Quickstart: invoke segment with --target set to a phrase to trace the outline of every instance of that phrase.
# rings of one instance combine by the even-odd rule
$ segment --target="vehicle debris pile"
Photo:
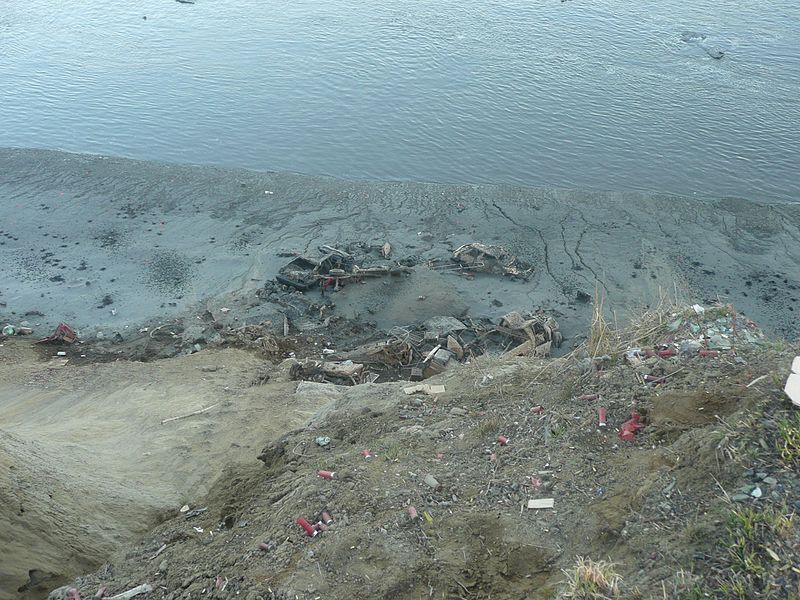
[[[347,350],[324,348],[320,357],[301,359],[293,357],[292,374],[295,379],[351,385],[398,380],[420,381],[443,372],[452,364],[466,362],[475,357],[486,354],[497,356],[549,356],[551,348],[560,346],[563,339],[556,319],[541,313],[528,313],[510,312],[497,323],[487,319],[458,319],[448,316],[434,317],[418,325],[394,328],[381,339]]]
[[[388,260],[392,248],[387,242],[381,246],[373,246],[363,243],[355,243],[347,246],[346,250],[324,245],[318,247],[319,255],[289,255],[295,257],[281,269],[275,278],[278,283],[305,292],[319,287],[323,293],[330,288],[335,292],[346,282],[353,281],[357,282],[369,277],[380,277],[407,274],[411,272],[410,267]]]

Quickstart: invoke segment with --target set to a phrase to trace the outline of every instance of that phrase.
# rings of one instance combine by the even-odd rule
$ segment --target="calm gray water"
[[[0,7],[0,146],[49,148],[141,158],[323,174],[341,177],[459,182],[514,182],[589,189],[650,190],[800,201],[800,5],[794,0],[755,1],[713,0],[644,2],[529,0],[414,0],[403,2],[380,0],[199,0],[191,6],[170,0],[104,1],[2,0]],[[684,29],[708,33],[707,43],[727,52],[723,60],[713,60],[698,46],[679,39]]]

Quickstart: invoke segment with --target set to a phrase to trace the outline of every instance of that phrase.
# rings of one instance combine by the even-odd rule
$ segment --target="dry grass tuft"
[[[615,356],[632,347],[641,347],[650,346],[663,337],[668,324],[689,311],[686,304],[680,300],[677,291],[671,298],[665,290],[660,290],[658,301],[650,305],[629,312],[633,315],[625,327],[616,326],[616,317],[613,325],[608,322],[605,307],[605,293],[598,287],[595,291],[595,297],[593,307],[593,316],[587,343],[587,350],[590,357],[595,358],[606,355]]]
[[[573,598],[579,600],[606,600],[617,599],[622,596],[619,588],[622,578],[615,570],[613,563],[602,561],[595,561],[581,557],[577,557],[576,564],[571,570],[562,570],[567,577],[565,592],[561,596],[565,598]]]

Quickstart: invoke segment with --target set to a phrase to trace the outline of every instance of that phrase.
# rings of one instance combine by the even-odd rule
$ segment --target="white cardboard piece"
[[[787,380],[784,390],[794,405],[800,407],[800,356],[796,356],[792,362],[791,371],[792,371]]]

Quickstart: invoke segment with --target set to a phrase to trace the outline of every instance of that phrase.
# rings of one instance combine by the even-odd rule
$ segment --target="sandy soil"
[[[186,502],[200,503],[225,467],[253,460],[266,437],[276,436],[306,421],[325,398],[293,398],[293,385],[251,386],[250,382],[263,361],[247,353],[235,350],[213,351],[152,363],[119,362],[75,367],[45,356],[25,340],[10,340],[0,347],[0,497],[0,547],[4,548],[0,571],[0,597],[16,597],[15,591],[26,582],[31,569],[36,580],[46,580],[45,592],[64,579],[64,575],[93,569],[123,543],[130,542]],[[211,406],[216,407],[201,415],[162,424],[162,420]],[[42,587],[32,590],[30,598],[42,598]]]
[[[595,375],[564,359],[483,359],[430,380],[447,388],[439,397],[405,395],[402,382],[348,387],[300,383],[293,397],[300,402],[324,389],[331,402],[304,427],[268,442],[259,454],[262,464],[241,465],[222,478],[202,504],[210,510],[190,520],[180,515],[166,522],[95,572],[72,582],[85,597],[104,586],[113,594],[147,582],[155,590],[144,598],[195,600],[203,598],[289,599],[456,598],[558,598],[577,556],[613,561],[624,582],[619,595],[575,596],[582,599],[689,598],[731,598],[719,582],[742,567],[730,562],[728,528],[732,509],[788,510],[800,495],[798,474],[777,455],[777,423],[791,410],[770,377],[749,388],[745,384],[779,366],[774,378],[783,377],[794,349],[757,349],[711,357],[654,358],[636,369],[621,361]],[[799,588],[800,524],[792,523],[790,529],[755,546],[753,559],[764,565],[745,597],[786,598]],[[622,442],[615,433],[634,409],[641,413],[644,426],[632,442]],[[324,510],[334,519],[327,530],[310,539],[295,522],[299,515],[316,522]],[[641,373],[671,374],[666,385],[641,385]],[[743,501],[730,501],[747,484],[760,487],[760,501],[746,493]],[[553,509],[528,509],[529,499],[554,499]],[[597,427],[597,406],[608,408],[608,429]],[[336,472],[331,481],[318,477],[319,469]],[[328,446],[315,443],[319,435],[331,438]],[[600,395],[596,401],[579,398],[587,392]],[[499,434],[511,440],[504,446],[497,443]]]

